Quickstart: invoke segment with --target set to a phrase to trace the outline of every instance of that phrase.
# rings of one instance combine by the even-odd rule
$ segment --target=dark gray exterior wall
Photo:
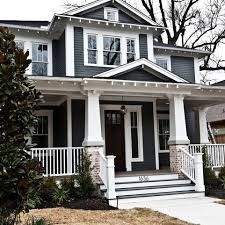
[[[78,77],[90,77],[112,69],[113,68],[103,67],[98,67],[88,66],[84,66],[84,56],[83,37],[83,28],[79,27],[75,27],[74,29],[75,43],[74,42],[75,46],[75,76]]]
[[[66,102],[61,105],[62,106],[54,107],[53,116],[53,143],[54,147],[66,147],[67,145],[67,107]]]
[[[195,83],[195,75],[194,62],[194,58],[188,57],[171,56],[171,62],[172,72],[186,80],[192,83]]]
[[[84,139],[85,131],[85,101],[83,100],[72,100],[72,142],[74,147],[81,147]]]
[[[53,40],[52,43],[52,49],[53,71],[53,75],[59,77],[65,76],[66,75],[66,71],[65,60],[66,62],[65,53],[65,31],[64,31],[59,40]]]
[[[148,59],[148,47],[147,38],[147,34],[139,34],[139,39],[140,47],[139,45],[140,51],[140,58],[144,58]]]
[[[193,144],[198,144],[200,143],[200,139],[199,124],[199,118],[198,113],[194,111],[189,111],[187,108],[185,111],[186,124],[187,134],[189,139],[192,145]]]

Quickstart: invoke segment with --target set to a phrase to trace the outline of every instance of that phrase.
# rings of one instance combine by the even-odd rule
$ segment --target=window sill
[[[159,150],[159,153],[170,153],[170,150]]]

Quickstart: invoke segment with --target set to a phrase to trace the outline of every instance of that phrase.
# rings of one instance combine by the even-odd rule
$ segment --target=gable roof
[[[146,15],[126,2],[122,0],[98,0],[93,2],[92,2],[83,6],[77,8],[77,7],[64,13],[64,14],[71,15],[75,15],[79,13],[83,12],[90,9],[101,5],[106,3],[115,2],[119,4],[129,10],[136,15],[144,20],[148,23],[154,26],[160,26],[160,25],[152,20]]]
[[[94,77],[99,78],[108,78],[113,77],[119,74],[127,72],[137,68],[141,66],[141,67],[145,66],[158,73],[168,78],[180,83],[189,83],[189,82],[171,72],[163,68],[151,61],[144,58],[132,62],[121,66],[120,66],[116,68],[102,73],[94,76]]]

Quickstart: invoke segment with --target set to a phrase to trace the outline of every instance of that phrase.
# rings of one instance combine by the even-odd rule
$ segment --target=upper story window
[[[127,63],[129,63],[135,61],[136,57],[135,44],[135,39],[127,39]]]
[[[89,36],[88,34],[88,63],[91,64],[97,64],[97,36],[95,35],[90,34]]]
[[[24,50],[24,42],[22,41],[15,41],[17,49],[18,48]]]
[[[165,69],[168,69],[168,59],[164,58],[156,58],[156,64],[160,66]]]
[[[103,49],[104,65],[120,65],[121,63],[121,51],[120,38],[116,37],[103,37]]]
[[[104,19],[111,21],[117,21],[119,20],[118,16],[119,18],[118,13],[118,9],[114,8],[107,7],[105,8],[104,9]]]
[[[35,75],[47,75],[48,71],[48,45],[46,44],[33,43],[32,46],[32,74]]]

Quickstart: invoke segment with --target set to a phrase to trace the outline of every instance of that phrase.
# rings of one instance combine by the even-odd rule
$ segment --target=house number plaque
[[[150,177],[148,176],[139,176],[139,181],[143,182],[150,181]]]

